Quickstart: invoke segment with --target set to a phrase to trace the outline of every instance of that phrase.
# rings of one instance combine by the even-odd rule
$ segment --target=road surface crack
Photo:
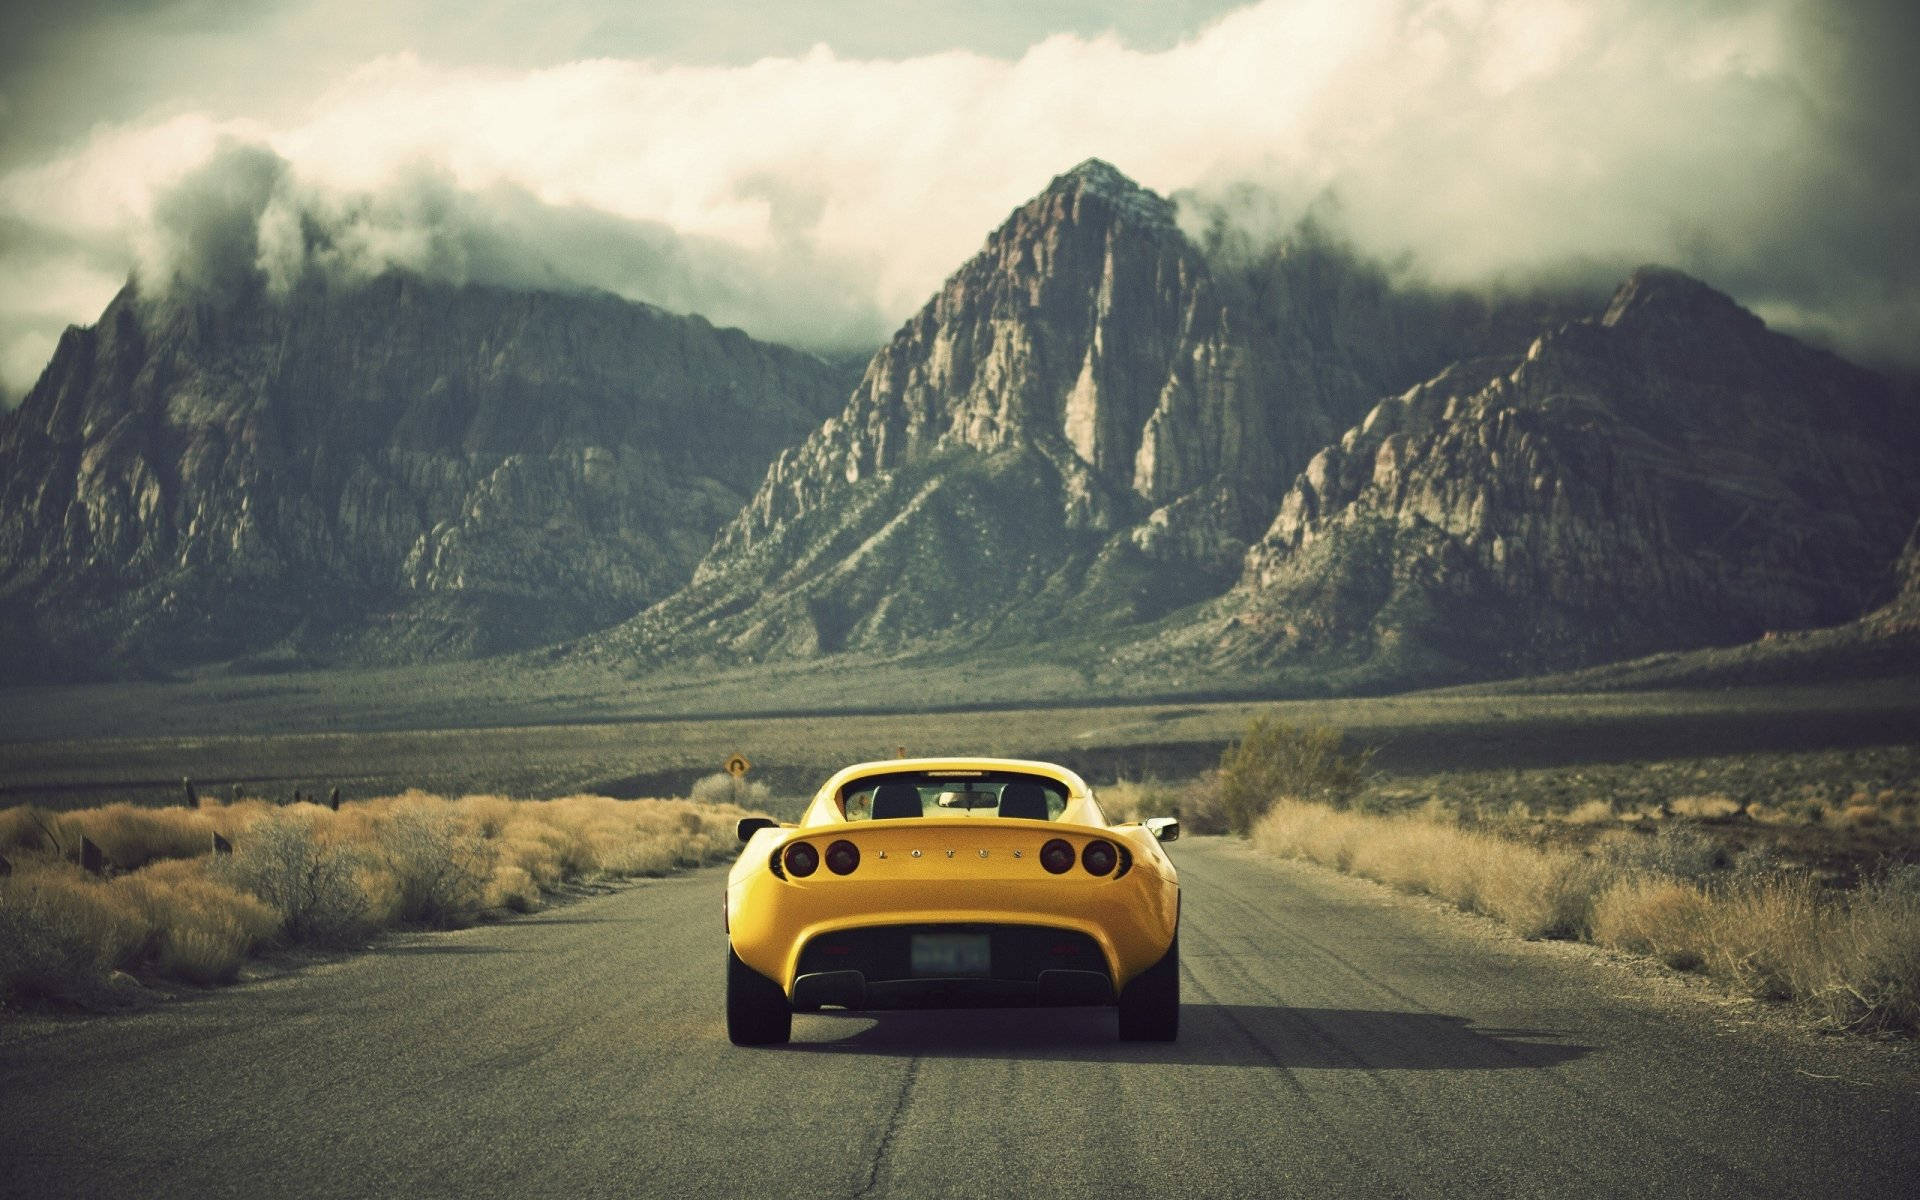
[[[890,1156],[893,1142],[905,1116],[923,1059],[917,1055],[910,1059],[893,1107],[888,1117],[876,1148],[866,1181],[854,1195],[854,1200],[876,1194],[885,1164]]]

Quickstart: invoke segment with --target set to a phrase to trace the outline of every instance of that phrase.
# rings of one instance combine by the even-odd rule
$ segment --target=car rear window
[[[920,816],[994,818],[1057,819],[1067,806],[1067,786],[1052,778],[1018,773],[981,771],[901,772],[860,778],[844,786],[839,798],[844,815],[850,821],[876,819],[876,802],[882,819]]]

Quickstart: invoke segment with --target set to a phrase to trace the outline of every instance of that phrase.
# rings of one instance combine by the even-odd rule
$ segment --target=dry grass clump
[[[0,855],[14,861],[37,858],[76,859],[83,837],[98,846],[108,864],[120,871],[136,870],[163,859],[187,859],[210,853],[214,833],[229,839],[275,808],[264,801],[253,799],[227,804],[205,801],[199,808],[152,808],[120,803],[58,814],[35,806],[18,806],[0,810]]]
[[[1176,794],[1177,811],[1182,824],[1183,832],[1191,834],[1223,834],[1229,831],[1227,812],[1222,795],[1220,771],[1216,769],[1205,772],[1179,789]]]
[[[233,982],[247,957],[279,936],[282,927],[279,915],[264,902],[208,877],[194,862],[170,861],[110,881],[140,914],[147,928],[142,961],[128,969],[148,968],[158,975],[204,986]]]
[[[497,859],[496,845],[484,835],[479,823],[463,817],[455,807],[426,797],[409,796],[394,804],[374,828],[373,855],[392,885],[387,912],[387,922],[447,929],[471,923],[481,913]]]
[[[1887,823],[1887,815],[1876,804],[1868,803],[1850,803],[1839,812],[1838,820],[1844,824],[1863,828],[1877,826]]]
[[[267,945],[350,946],[392,926],[448,928],[471,923],[493,911],[533,911],[546,894],[575,881],[663,874],[729,859],[735,851],[734,824],[741,810],[673,800],[623,801],[589,795],[537,802],[475,795],[453,801],[414,790],[399,796],[349,803],[337,810],[308,802],[280,807],[257,801],[150,811],[119,804],[54,817],[36,810],[0,809],[0,845],[15,870],[0,880],[0,1001],[37,998],[91,1004],[112,996],[119,973],[205,985],[231,982],[247,958]],[[103,850],[108,870],[99,878],[76,866],[82,834]],[[216,832],[232,846],[231,854],[211,853]]]
[[[671,801],[626,802],[598,796],[574,796],[549,801],[521,802],[499,833],[501,864],[517,869],[538,886],[549,889],[577,878],[653,876],[725,860],[738,850],[731,823],[742,813],[735,808],[712,808],[691,802]]]
[[[125,897],[77,869],[60,864],[35,864],[0,880],[0,991],[9,997],[38,998],[96,1004],[110,997],[109,975],[137,952],[144,934],[142,921]]]
[[[1700,820],[1718,820],[1728,818],[1742,811],[1743,805],[1732,797],[1722,794],[1706,794],[1702,795],[1682,795],[1674,797],[1668,802],[1668,808],[1672,815]]]
[[[1386,817],[1285,800],[1276,803],[1254,829],[1253,844],[1278,855],[1301,858],[1410,891],[1433,895],[1466,909],[1498,918],[1525,936],[1578,936],[1585,928],[1597,884],[1596,871],[1585,857],[1568,851],[1540,850],[1488,832],[1462,828],[1425,811]]]
[[[1484,830],[1465,828],[1435,808],[1387,817],[1283,799],[1254,828],[1253,844],[1274,854],[1305,859],[1410,891],[1433,895],[1500,920],[1525,936],[1575,937],[1627,951],[1652,955],[1679,969],[1700,970],[1756,997],[1798,1002],[1829,1024],[1850,1029],[1920,1031],[1920,866],[1897,867],[1848,894],[1821,888],[1805,876],[1727,862],[1725,848],[1691,829],[1672,829],[1653,839],[1619,835],[1584,852],[1533,845]]]
[[[1680,970],[1695,970],[1704,965],[1702,951],[1710,921],[1711,903],[1699,887],[1669,879],[1630,877],[1617,878],[1597,898],[1592,915],[1591,937],[1598,944],[1655,957]]]
[[[41,860],[0,881],[0,997],[47,999],[97,1005],[115,995],[114,979],[130,972],[200,984],[231,982],[245,959],[279,932],[279,918],[262,902],[211,880],[193,862],[165,862],[140,872],[103,880],[64,863]]]
[[[1725,844],[1697,830],[1684,826],[1666,826],[1654,837],[1622,832],[1610,833],[1594,843],[1592,849],[1615,876],[1643,876],[1691,882],[1703,882],[1734,866],[1734,857]]]
[[[1615,823],[1621,819],[1610,800],[1593,799],[1579,804],[1567,813],[1564,819],[1571,824],[1597,825]]]
[[[351,835],[350,825],[362,814],[350,812],[345,816],[313,804],[300,804],[263,816],[238,836],[233,854],[220,857],[207,868],[214,879],[257,898],[279,916],[285,937],[293,943],[344,946],[361,940],[375,929],[374,898],[379,889],[367,847]]]
[[[1751,996],[1800,1002],[1829,1024],[1848,1029],[1920,1031],[1920,870],[1910,866],[1891,871],[1846,894],[1830,892],[1801,876],[1777,875],[1737,879],[1719,889],[1655,878],[1632,878],[1615,884],[1596,907],[1594,939],[1602,944],[1656,955],[1671,965],[1724,978]]]
[[[765,808],[771,798],[770,788],[762,781],[751,781],[722,771],[701,778],[690,788],[690,798],[695,804],[714,805],[726,804],[751,809]]]
[[[1137,822],[1150,817],[1182,815],[1182,795],[1169,785],[1152,780],[1132,781],[1122,779],[1099,789],[1097,798],[1101,809],[1111,823]]]

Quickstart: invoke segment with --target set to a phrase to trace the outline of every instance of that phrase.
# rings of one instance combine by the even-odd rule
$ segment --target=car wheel
[[[1178,933],[1160,960],[1130,982],[1122,991],[1118,1005],[1119,1037],[1127,1041],[1173,1041],[1177,1037],[1179,1021],[1179,968]]]
[[[731,1042],[737,1045],[783,1044],[789,1041],[791,1028],[791,1010],[783,990],[776,984],[741,961],[728,944],[726,1010],[728,1034]]]

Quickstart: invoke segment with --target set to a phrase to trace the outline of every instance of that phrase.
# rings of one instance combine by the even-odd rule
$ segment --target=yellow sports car
[[[1174,818],[1109,825],[1088,785],[1072,771],[1044,762],[975,758],[934,758],[864,763],[844,769],[824,783],[796,826],[752,816],[738,822],[744,850],[730,873],[726,895],[728,1033],[736,1045],[786,1043],[794,1011],[907,1007],[1117,1005],[1120,1037],[1130,1040],[1171,1040],[1177,1036],[1179,892],[1176,871],[1160,844],[1179,836]]]

